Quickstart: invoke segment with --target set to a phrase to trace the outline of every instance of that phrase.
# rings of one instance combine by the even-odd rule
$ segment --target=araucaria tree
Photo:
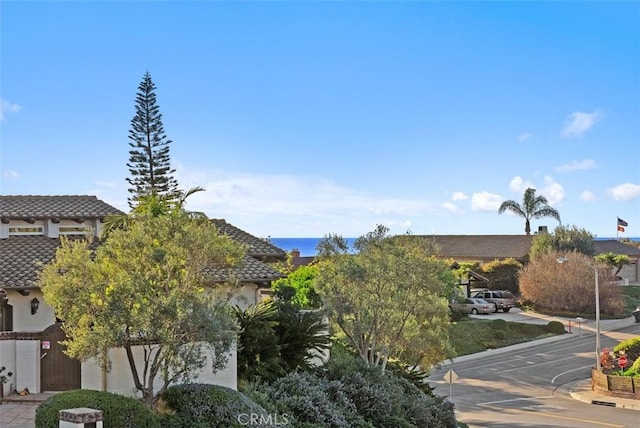
[[[449,320],[447,297],[451,295],[455,280],[447,263],[435,257],[435,248],[430,248],[427,240],[408,235],[389,236],[387,227],[379,226],[375,230],[357,239],[354,245],[357,253],[349,254],[344,239],[335,235],[325,237],[318,246],[320,251],[318,269],[315,286],[324,303],[331,312],[331,316],[362,359],[370,366],[386,367],[389,358],[396,358],[406,363],[426,368],[446,358],[450,351],[448,336]]]
[[[523,196],[523,201],[521,205],[515,201],[511,200],[504,201],[499,208],[498,213],[501,214],[506,211],[510,211],[516,215],[525,219],[525,233],[529,236],[531,231],[530,220],[546,217],[550,217],[555,219],[560,222],[560,216],[558,211],[550,206],[547,199],[543,196],[536,196],[536,190],[532,188],[527,188]]]
[[[54,309],[57,317],[65,320],[63,327],[69,338],[66,342],[68,355],[79,360],[96,359],[103,369],[109,369],[109,348],[125,348],[135,387],[149,407],[170,383],[192,380],[196,373],[210,364],[214,372],[226,366],[228,353],[237,335],[237,325],[228,305],[228,293],[233,285],[230,279],[227,284],[213,283],[212,274],[222,275],[242,260],[244,248],[227,237],[221,236],[209,221],[194,218],[182,210],[175,210],[166,215],[139,214],[126,227],[113,229],[104,243],[92,252],[89,242],[81,240],[64,240],[53,262],[43,267],[40,283],[45,299]],[[153,386],[156,378],[162,379],[158,390]]]
[[[140,84],[136,96],[136,112],[131,122],[131,128],[129,132],[130,146],[128,167],[131,175],[126,181],[131,185],[129,192],[133,195],[128,199],[131,209],[135,206],[140,197],[152,195],[172,199],[178,192],[178,182],[173,176],[175,170],[170,167],[169,147],[171,142],[167,137],[163,127],[162,118],[155,94],[156,87],[147,71]]]

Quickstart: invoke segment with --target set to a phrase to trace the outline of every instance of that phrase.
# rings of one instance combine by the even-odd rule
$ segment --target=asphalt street
[[[572,427],[588,428],[593,427],[640,428],[640,412],[636,411],[581,402],[571,398],[570,394],[576,383],[589,379],[591,367],[595,364],[595,335],[588,323],[572,333],[531,343],[523,347],[514,347],[495,353],[490,351],[456,359],[433,371],[429,379],[437,394],[448,396],[451,392],[451,400],[455,406],[458,420],[474,427]],[[612,348],[622,340],[640,335],[640,324],[635,324],[616,331],[611,331],[601,327],[601,346]],[[518,312],[507,314],[491,314],[490,318],[498,317],[510,320],[531,315]],[[445,375],[450,369],[459,377],[451,384],[444,380]],[[549,320],[540,320],[545,323]]]

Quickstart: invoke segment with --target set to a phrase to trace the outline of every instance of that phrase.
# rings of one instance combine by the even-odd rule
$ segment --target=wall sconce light
[[[35,297],[31,300],[30,304],[31,310],[31,314],[33,315],[37,313],[39,306],[39,300]]]

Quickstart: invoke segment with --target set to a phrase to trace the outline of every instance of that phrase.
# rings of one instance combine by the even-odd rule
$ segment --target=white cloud
[[[6,116],[7,113],[14,113],[19,111],[23,108],[19,105],[5,100],[0,98],[0,120],[4,120]]]
[[[614,200],[619,201],[625,201],[632,200],[636,198],[640,197],[640,185],[631,183],[624,183],[609,189],[608,191]]]
[[[583,191],[580,195],[580,199],[585,202],[593,202],[597,200],[596,196],[593,192],[589,191]]]
[[[519,134],[517,138],[519,142],[524,142],[528,141],[532,138],[532,134],[527,132],[522,132],[524,133]]]
[[[374,229],[377,224],[388,226],[392,233],[405,233],[411,222],[429,215],[450,216],[450,207],[415,199],[386,197],[353,190],[321,177],[278,174],[243,174],[231,173],[220,170],[194,170],[177,169],[176,178],[183,188],[188,188],[199,185],[208,191],[193,194],[187,201],[187,209],[205,212],[210,218],[225,218],[238,227],[257,236],[323,236],[329,233],[336,233],[346,236],[359,236]]]
[[[553,207],[557,204],[563,201],[565,197],[565,192],[563,187],[558,183],[553,180],[553,178],[546,176],[544,180],[545,182],[544,187],[537,192],[538,195],[542,195],[546,197],[549,204]]]
[[[3,177],[9,179],[13,180],[17,180],[20,179],[20,175],[19,173],[15,171],[7,170],[8,171],[3,171]]]
[[[473,193],[471,200],[471,207],[473,211],[493,211],[497,212],[501,204],[502,200],[500,195],[490,193],[485,191],[486,192],[481,192]]]
[[[457,201],[462,200],[466,200],[470,197],[469,196],[462,192],[454,192],[452,196],[452,200]]]
[[[568,138],[580,137],[594,125],[598,121],[604,116],[601,112],[597,111],[590,113],[581,112],[577,111],[570,114],[565,121],[563,129],[561,131],[561,137]]]
[[[567,164],[565,164],[555,168],[556,171],[561,172],[566,172],[578,170],[587,170],[596,168],[596,164],[594,160],[588,159],[579,161],[575,160]]]
[[[442,204],[442,207],[447,211],[454,214],[458,214],[462,213],[462,210],[455,204],[450,202],[446,202]]]
[[[526,181],[521,177],[519,176],[515,176],[511,181],[509,185],[510,190],[515,193],[523,194],[524,193],[526,189],[531,188],[536,188],[535,187],[532,182]]]
[[[552,206],[564,200],[565,196],[564,188],[558,183],[554,181],[552,177],[546,176],[544,179],[544,185],[541,189],[533,183],[519,176],[515,176],[510,182],[509,187],[512,192],[516,193],[522,197],[522,196],[528,188],[536,189],[536,195],[541,195],[547,198],[548,202]]]

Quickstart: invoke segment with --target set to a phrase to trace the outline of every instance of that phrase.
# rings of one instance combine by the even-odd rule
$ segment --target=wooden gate
[[[42,339],[40,348],[41,374],[41,391],[63,391],[81,388],[81,365],[80,361],[72,359],[63,353],[64,347],[60,342],[66,339],[65,333],[61,328],[62,323],[56,323],[43,331]]]

